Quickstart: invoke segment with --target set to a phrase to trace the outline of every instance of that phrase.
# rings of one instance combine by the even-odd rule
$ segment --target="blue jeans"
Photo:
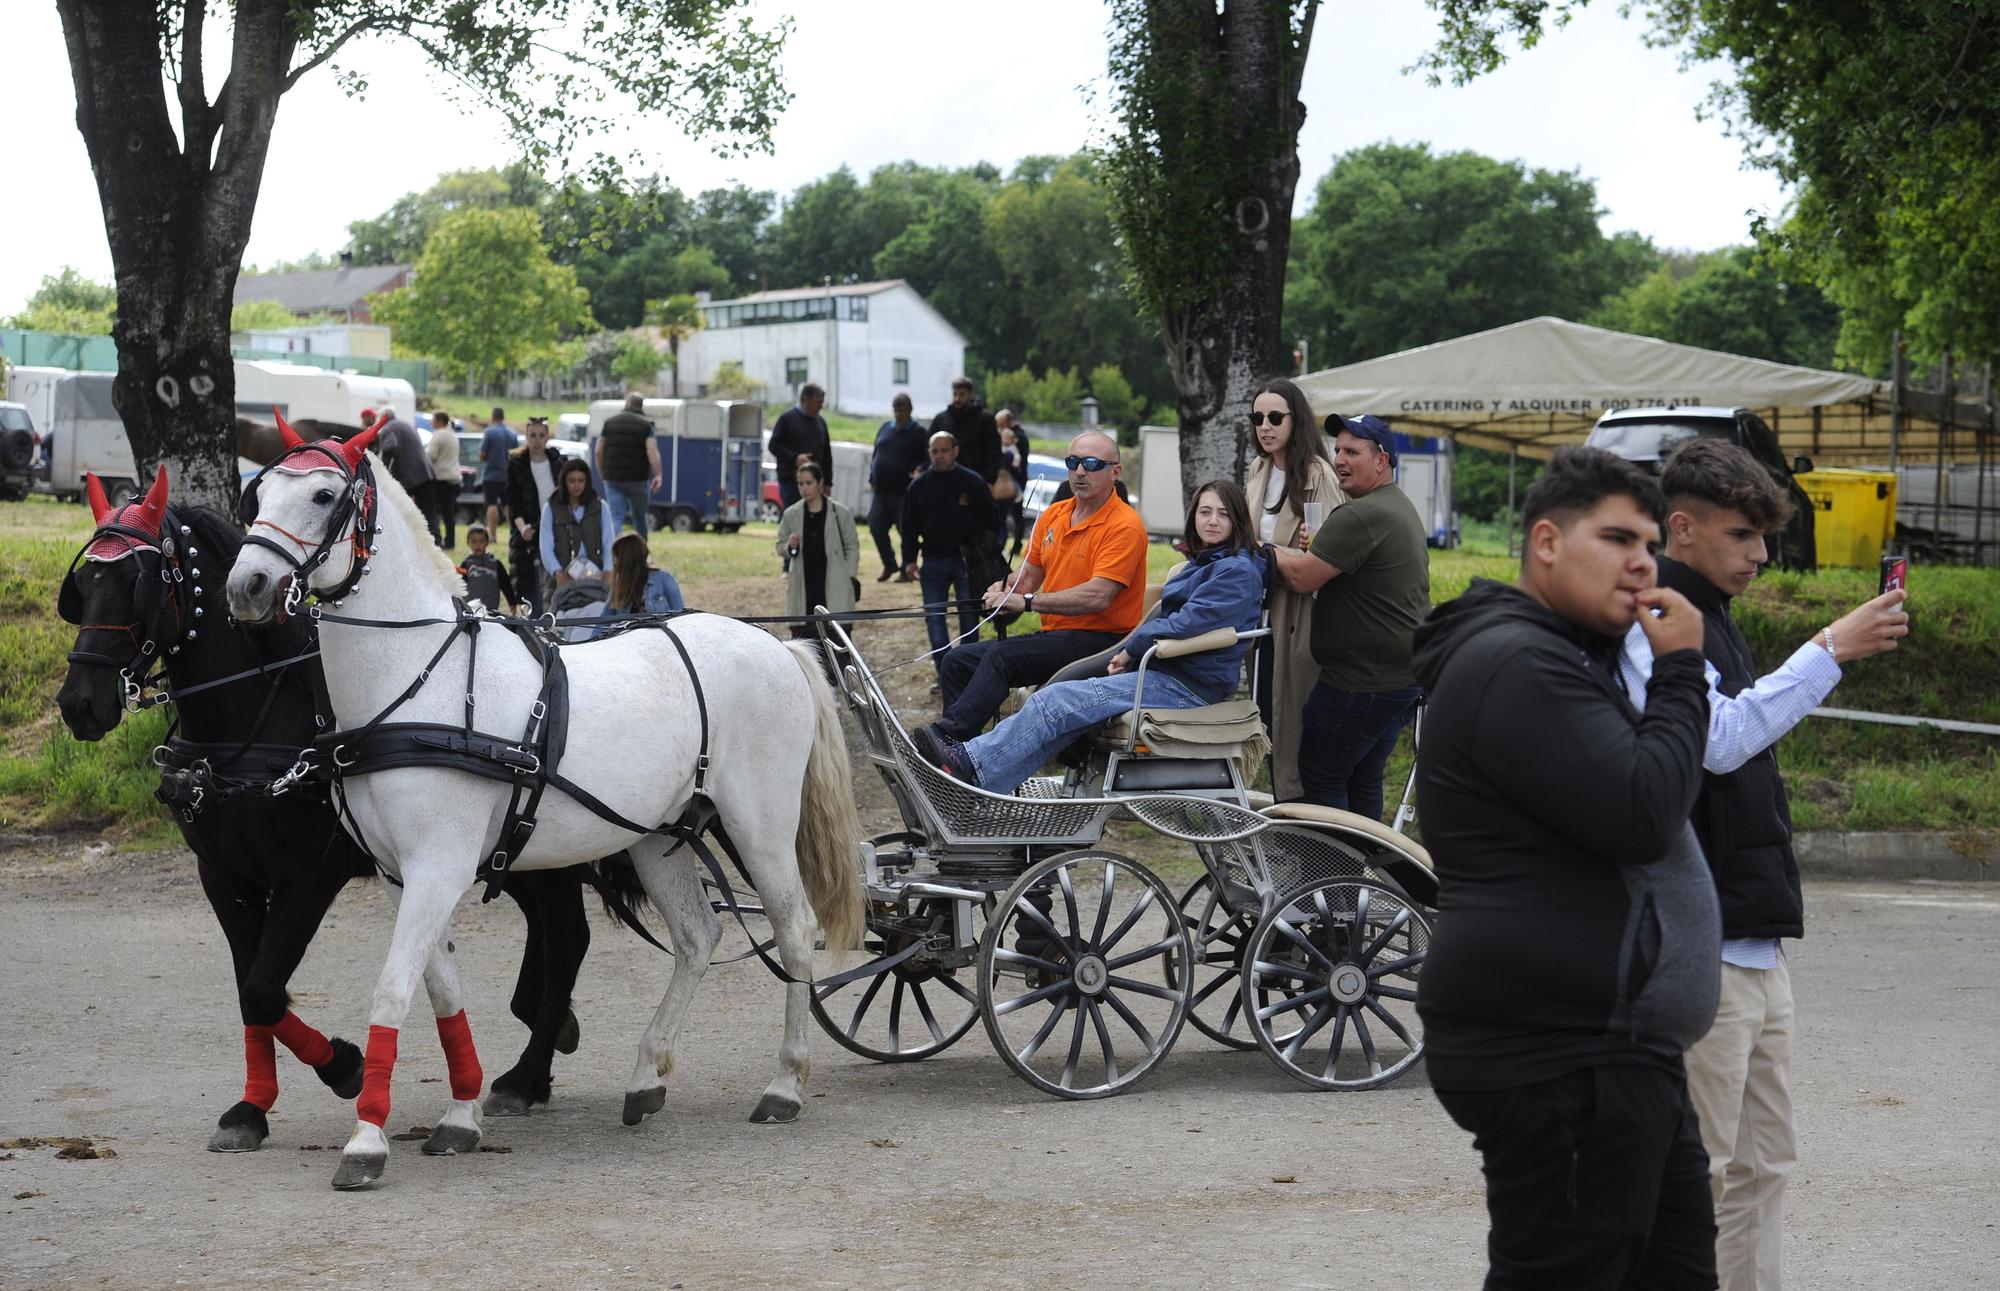
[[[1315,684],[1304,707],[1298,763],[1304,802],[1349,811],[1379,821],[1383,818],[1383,770],[1403,727],[1408,723],[1423,692],[1416,686],[1387,692],[1359,693],[1335,689],[1322,681]]]
[[[1049,629],[1004,639],[980,641],[956,647],[943,656],[939,676],[943,712],[936,727],[955,740],[966,741],[978,735],[999,710],[1013,687],[1045,684],[1060,668],[1115,645],[1126,634],[1072,629]]]
[[[649,532],[650,493],[647,480],[627,481],[615,481],[607,480],[604,501],[609,513],[614,533],[623,528],[629,516],[633,529],[644,538]]]
[[[1136,672],[1056,683],[1039,689],[1018,712],[998,724],[992,731],[964,744],[984,789],[1009,793],[1074,740],[1078,734],[1131,709],[1137,682]],[[1149,668],[1143,693],[1146,708],[1191,708],[1205,703],[1172,675]]]
[[[962,557],[936,557],[926,556],[920,565],[919,578],[922,598],[926,606],[940,607],[951,598],[957,601],[961,634],[973,634],[981,616],[979,603],[975,600],[969,567]],[[926,626],[930,647],[940,651],[950,639],[947,609],[933,607],[926,614]],[[941,672],[945,655],[941,653],[933,657],[933,663]]]

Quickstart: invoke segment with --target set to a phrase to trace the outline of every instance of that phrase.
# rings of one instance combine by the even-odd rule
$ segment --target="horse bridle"
[[[372,469],[364,453],[353,467],[337,448],[321,440],[294,445],[261,470],[245,491],[241,515],[250,528],[243,541],[278,554],[292,569],[281,613],[292,614],[308,593],[337,604],[351,593],[367,570],[375,536],[379,533],[377,492]],[[318,545],[256,514],[258,490],[266,475],[306,453],[319,453],[342,477],[343,487]],[[309,573],[326,564],[344,540],[352,544],[349,573],[335,587],[314,592],[309,587]],[[258,532],[259,528],[273,530],[293,547]]]
[[[58,609],[61,617],[83,632],[125,632],[134,642],[134,651],[126,657],[78,647],[67,652],[66,661],[118,669],[125,708],[136,713],[144,704],[145,691],[157,682],[167,653],[178,653],[183,642],[199,635],[195,621],[204,613],[200,604],[185,614],[178,592],[185,583],[196,600],[202,595],[199,566],[184,565],[170,532],[158,535],[120,522],[115,516],[99,526],[73,560],[59,592]],[[82,622],[81,592],[75,576],[83,563],[110,563],[130,556],[139,571],[133,587],[133,621],[124,624]],[[102,557],[90,555],[93,548],[104,540],[115,540],[125,548],[119,556]],[[149,608],[140,608],[147,580],[157,578],[161,587]],[[148,551],[159,557],[158,571],[147,570],[140,557]],[[169,609],[174,619],[171,636],[162,630]],[[191,542],[185,549],[191,563],[198,552]],[[189,535],[190,527],[182,525],[181,534]]]

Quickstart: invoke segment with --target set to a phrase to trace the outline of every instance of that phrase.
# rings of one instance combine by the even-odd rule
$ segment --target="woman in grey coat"
[[[855,609],[860,553],[856,524],[851,510],[828,495],[822,471],[816,463],[806,462],[797,469],[800,501],[791,505],[781,516],[777,545],[779,552],[790,558],[785,613],[800,616],[818,605],[839,613]]]

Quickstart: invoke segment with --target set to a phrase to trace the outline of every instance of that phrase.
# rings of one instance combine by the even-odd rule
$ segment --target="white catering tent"
[[[1760,410],[1789,451],[1849,460],[1886,455],[1890,383],[1852,374],[1793,366],[1602,329],[1551,317],[1537,318],[1304,376],[1298,382],[1317,412],[1380,416],[1408,435],[1447,436],[1465,444],[1544,457],[1560,444],[1581,442],[1600,414],[1608,410],[1665,404],[1739,406]]]

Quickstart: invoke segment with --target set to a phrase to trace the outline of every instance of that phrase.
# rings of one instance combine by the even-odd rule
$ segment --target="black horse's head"
[[[166,471],[162,467],[144,499],[113,507],[96,478],[86,476],[86,493],[98,527],[62,582],[58,602],[60,615],[78,628],[57,702],[66,725],[79,740],[99,740],[119,723],[127,693],[147,679],[171,652],[196,635],[200,562],[212,559],[220,569],[237,543],[233,531],[213,523],[202,513],[168,512]],[[219,542],[225,550],[206,551]]]

